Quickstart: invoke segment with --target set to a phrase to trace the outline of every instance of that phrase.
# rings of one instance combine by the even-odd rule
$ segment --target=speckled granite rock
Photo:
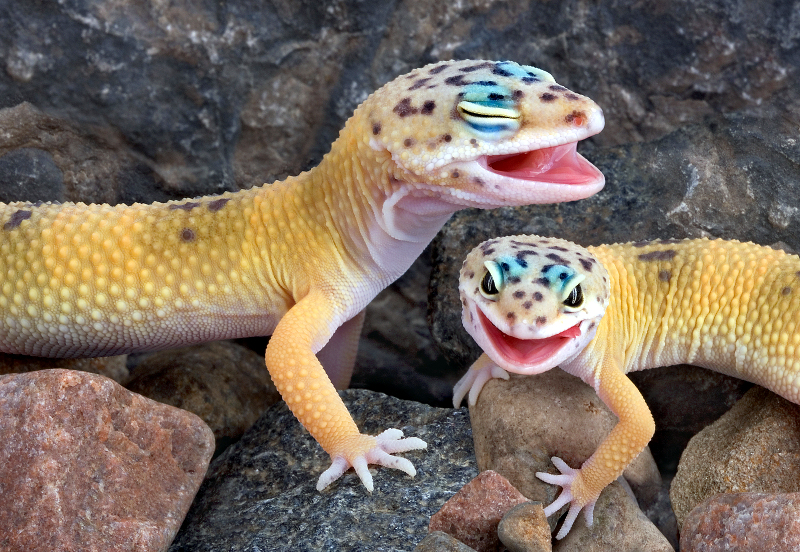
[[[754,551],[787,552],[800,550],[800,494],[727,493],[714,496],[702,502],[686,517],[681,534],[681,552],[737,552]]]
[[[544,513],[543,505],[539,502],[532,502],[528,501],[511,508],[503,517],[498,526],[498,537],[502,544],[511,552],[548,552],[552,551],[551,536],[551,528]]]
[[[78,550],[165,551],[179,526],[204,475],[213,450],[213,436],[209,428],[194,415],[131,393],[107,378],[83,372],[62,370],[46,370],[31,373],[0,376],[0,549],[11,551]]]
[[[665,537],[645,516],[619,483],[615,482],[604,489],[599,498],[595,510],[593,527],[587,528],[582,513],[566,537],[553,545],[553,552],[675,552],[673,548]]]
[[[149,355],[136,367],[133,377],[126,387],[130,390],[160,402],[190,411],[204,420],[214,432],[217,454],[239,439],[267,408],[280,400],[280,396],[269,377],[263,357],[244,347],[230,342],[214,342],[184,348],[162,351]]]
[[[352,470],[321,494],[315,490],[317,478],[329,465],[329,458],[290,413],[283,402],[271,407],[242,438],[214,461],[182,528],[170,550],[199,552],[268,550],[409,551],[424,537],[430,517],[451,496],[477,474],[466,410],[439,409],[363,390],[341,391],[344,401],[362,431],[373,434],[390,427],[401,428],[407,436],[420,437],[428,443],[428,449],[403,454],[418,470],[414,479],[399,471],[381,468],[374,472],[375,491],[369,495]]]
[[[670,496],[678,522],[681,526],[687,516],[702,500],[722,492],[766,492],[777,493],[800,492],[800,481],[797,476],[800,471],[800,407],[762,388],[756,387],[750,391],[727,413],[716,422],[699,433],[692,439],[683,454],[675,477],[672,482]]]
[[[491,470],[482,472],[454,495],[431,518],[428,531],[444,531],[479,552],[494,552],[500,543],[497,533],[498,523],[511,508],[528,500],[503,476]]]
[[[123,385],[127,383],[130,377],[129,371],[126,365],[127,355],[81,359],[53,359],[0,353],[0,375],[6,374],[30,372],[48,369],[58,369],[75,370],[98,374],[109,378]]]

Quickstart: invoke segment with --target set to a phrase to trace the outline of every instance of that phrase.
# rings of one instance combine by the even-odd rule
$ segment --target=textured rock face
[[[213,436],[209,428],[194,415],[133,394],[106,378],[87,373],[63,370],[47,370],[39,372],[0,376],[0,549],[13,551],[32,550],[93,550],[148,551],[165,550],[178,528],[204,475],[213,450]]]

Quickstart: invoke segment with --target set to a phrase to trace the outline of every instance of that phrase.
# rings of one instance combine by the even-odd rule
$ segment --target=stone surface
[[[665,537],[645,516],[619,483],[614,482],[603,490],[595,507],[593,527],[587,528],[582,513],[566,537],[553,545],[553,552],[638,552],[642,551],[653,552],[675,552],[673,548]]]
[[[496,472],[489,470],[481,473],[461,489],[451,498],[430,518],[429,531],[444,531],[479,552],[494,552],[500,543],[497,533],[498,525],[505,514],[513,507],[528,500],[505,478]]]
[[[82,359],[53,359],[0,353],[0,375],[16,373],[22,373],[48,369],[55,369],[78,370],[101,375],[109,378],[125,386],[130,376],[126,363],[128,355]]]
[[[149,551],[166,550],[181,522],[204,475],[213,450],[213,435],[206,425],[194,415],[131,393],[107,378],[83,372],[62,370],[46,370],[31,373],[0,376],[0,549],[13,551],[32,550],[92,550]]]
[[[681,534],[681,552],[741,552],[758,550],[780,552],[796,551],[800,549],[800,494],[727,493],[713,496],[700,504],[686,517]]]
[[[441,531],[435,531],[430,533],[414,548],[414,552],[474,552],[474,549],[462,543],[448,534]]]
[[[399,471],[379,467],[373,470],[375,491],[370,495],[351,470],[322,493],[315,491],[317,477],[330,465],[330,459],[296,420],[282,402],[272,406],[240,440],[215,459],[182,528],[170,550],[200,552],[270,550],[409,551],[423,538],[431,515],[477,473],[466,410],[441,409],[397,399],[366,390],[348,390],[340,393],[362,432],[374,434],[391,427],[401,428],[406,435],[422,438],[429,445],[427,450],[404,453],[418,471],[414,479]]]
[[[728,412],[716,422],[699,433],[692,439],[683,454],[670,490],[670,497],[680,527],[691,510],[708,497],[724,492],[766,492],[775,493],[800,492],[800,480],[796,477],[800,470],[800,407],[760,387],[754,387]]]
[[[550,505],[562,488],[539,481],[535,476],[536,471],[555,471],[550,458],[557,455],[570,466],[578,467],[588,458],[617,423],[617,419],[596,395],[592,389],[577,378],[557,369],[533,376],[523,376],[512,374],[509,380],[493,379],[485,385],[476,405],[470,409],[477,461],[481,470],[491,469],[503,475],[523,494],[530,499]],[[644,504],[654,501],[660,488],[661,479],[649,450],[645,449],[627,469],[625,475]]]
[[[133,377],[126,387],[130,390],[160,402],[190,411],[204,420],[214,432],[217,454],[239,439],[267,408],[281,399],[269,377],[263,357],[240,345],[228,342],[215,342],[177,349],[162,351],[147,355],[135,369]]]
[[[502,518],[498,526],[498,537],[502,544],[511,552],[548,552],[552,551],[551,536],[551,528],[545,515],[543,505],[539,502],[533,502],[529,501],[513,507]]]

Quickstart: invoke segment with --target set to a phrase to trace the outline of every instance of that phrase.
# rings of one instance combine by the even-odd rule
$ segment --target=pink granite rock
[[[481,473],[446,502],[438,512],[431,517],[429,531],[444,531],[479,552],[496,552],[500,543],[497,533],[498,525],[507,511],[518,504],[524,503],[528,500],[502,476],[494,471],[488,470]]]
[[[680,550],[684,552],[715,552],[762,551],[779,552],[800,550],[800,493],[727,493],[714,496],[702,502],[686,517],[681,531]]]
[[[214,449],[214,440],[210,429],[195,415],[131,393],[109,379],[95,374],[64,370],[45,370],[0,377],[0,551],[144,551],[167,550],[202,480]]]

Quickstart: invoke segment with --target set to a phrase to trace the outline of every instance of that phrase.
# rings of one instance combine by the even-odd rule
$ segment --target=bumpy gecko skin
[[[382,289],[404,272],[452,213],[467,206],[488,207],[577,200],[599,191],[605,182],[600,172],[575,152],[575,143],[603,129],[602,111],[591,100],[559,86],[546,72],[510,62],[459,61],[433,64],[391,81],[362,103],[317,168],[284,181],[235,193],[148,205],[33,204],[24,202],[0,205],[0,351],[50,357],[100,356],[164,348],[220,339],[273,334],[265,356],[270,375],[292,412],[331,456],[334,465],[321,476],[318,487],[323,488],[353,465],[367,488],[373,489],[367,463],[382,464],[415,474],[409,461],[390,454],[426,447],[422,441],[391,430],[377,437],[361,434],[337,394],[333,383],[344,388],[349,382],[365,306]]]
[[[592,386],[620,420],[618,424],[580,469],[571,468],[558,458],[552,458],[561,475],[538,473],[539,479],[564,487],[560,497],[544,510],[548,516],[570,502],[570,510],[556,538],[565,537],[582,508],[589,526],[592,522],[594,505],[602,490],[619,476],[648,443],[655,429],[651,413],[627,372],[684,363],[701,366],[761,385],[800,405],[800,258],[771,248],[735,241],[699,239],[620,244],[584,248],[564,240],[534,236],[511,236],[485,242],[469,254],[461,270],[460,283],[464,325],[485,352],[453,389],[455,406],[469,393],[469,402],[474,405],[484,383],[493,377],[508,378],[508,372],[534,375],[558,366]]]

